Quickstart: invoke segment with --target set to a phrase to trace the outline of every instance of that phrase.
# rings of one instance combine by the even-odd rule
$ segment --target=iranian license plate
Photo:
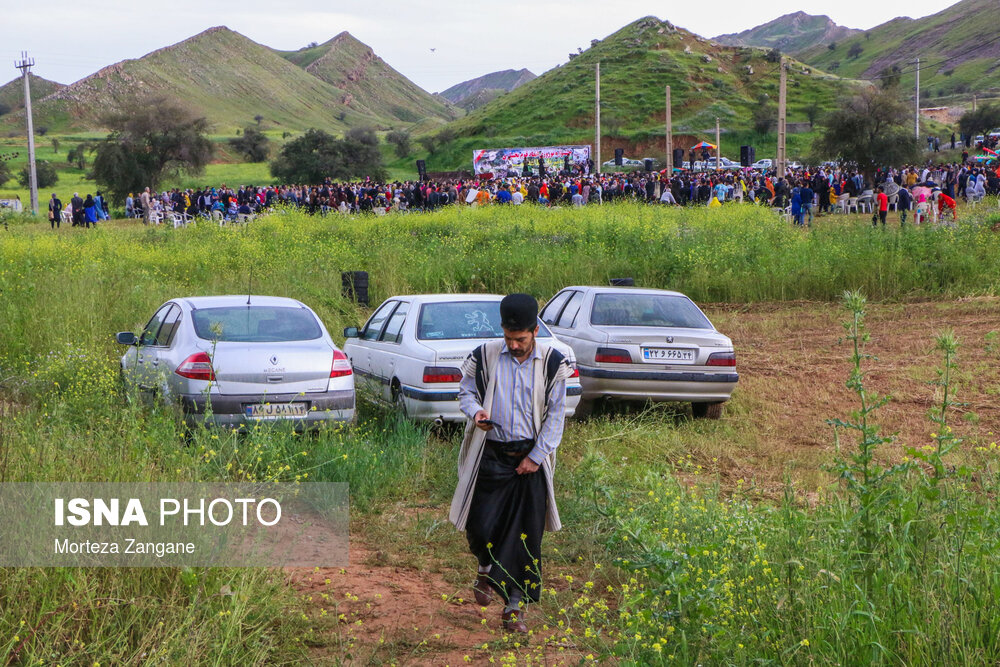
[[[696,357],[696,350],[688,348],[674,348],[642,347],[642,354],[644,362],[684,364],[691,364],[695,363]]]
[[[307,403],[301,402],[297,403],[254,404],[245,406],[245,413],[248,418],[259,419],[274,419],[306,416],[308,409]]]

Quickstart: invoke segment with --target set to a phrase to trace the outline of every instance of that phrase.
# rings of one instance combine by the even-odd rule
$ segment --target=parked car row
[[[180,407],[188,421],[242,428],[261,421],[282,421],[309,428],[324,422],[352,421],[355,416],[355,378],[375,396],[398,406],[409,418],[440,423],[465,421],[458,402],[462,362],[480,344],[503,336],[499,313],[500,295],[466,294],[397,295],[380,304],[362,327],[346,327],[343,350],[335,344],[315,312],[293,299],[261,296],[190,297],[170,300],[159,308],[139,335],[127,331],[117,334],[117,342],[130,346],[121,359],[122,380],[142,393]],[[587,416],[598,399],[691,402],[695,417],[719,418],[738,381],[734,348],[730,339],[718,332],[694,302],[679,292],[629,287],[568,286],[556,294],[540,311],[537,336],[563,353],[576,370],[567,383],[566,415]]]

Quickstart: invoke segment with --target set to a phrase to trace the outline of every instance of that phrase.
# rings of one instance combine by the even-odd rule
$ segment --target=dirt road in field
[[[849,349],[841,324],[847,314],[838,304],[788,303],[748,306],[717,305],[706,309],[717,328],[734,339],[741,378],[738,396],[725,416],[739,441],[713,465],[725,484],[740,479],[751,481],[766,492],[780,492],[786,473],[806,487],[825,481],[820,465],[830,460],[834,446],[828,418],[846,418],[859,403],[846,388]],[[421,564],[401,565],[371,545],[363,530],[352,535],[351,566],[343,570],[290,572],[290,582],[299,593],[309,598],[317,620],[325,612],[344,616],[321,629],[312,657],[318,664],[344,660],[372,664],[394,658],[401,664],[459,665],[488,663],[491,654],[498,660],[510,649],[524,662],[529,655],[524,648],[498,644],[498,606],[484,612],[469,599],[470,590],[444,578],[440,554],[427,554]],[[893,398],[877,415],[884,433],[897,433],[896,441],[885,449],[886,458],[903,457],[906,447],[929,444],[934,427],[925,415],[940,398],[941,388],[933,384],[943,359],[934,349],[934,337],[947,327],[954,330],[961,344],[955,381],[961,405],[949,415],[955,431],[965,439],[964,452],[993,441],[1000,426],[1000,408],[996,400],[1000,385],[1000,340],[1000,298],[979,298],[945,302],[878,305],[869,307],[866,323],[871,338],[866,351],[878,358],[865,363],[869,388]],[[550,664],[577,664],[582,657],[578,650],[560,651],[534,637],[531,660]],[[695,459],[706,453],[694,451]]]

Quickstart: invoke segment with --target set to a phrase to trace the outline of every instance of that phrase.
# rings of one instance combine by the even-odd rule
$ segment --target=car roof
[[[438,294],[395,295],[385,300],[405,300],[415,303],[456,302],[472,301],[476,300],[485,301],[498,301],[504,299],[503,295],[493,294],[483,294],[473,293],[459,294],[442,293]]]
[[[277,306],[306,308],[304,304],[294,299],[283,297],[256,295],[247,295],[229,295],[185,297],[172,300],[185,302],[191,309],[240,306],[246,305],[255,306]]]
[[[569,290],[587,290],[599,293],[623,293],[646,294],[658,294],[688,297],[685,294],[675,291],[652,288],[648,288],[629,286],[578,286],[566,286],[560,291]]]

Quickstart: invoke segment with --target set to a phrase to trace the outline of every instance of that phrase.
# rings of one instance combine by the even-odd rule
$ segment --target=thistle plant
[[[846,386],[857,395],[860,405],[847,420],[839,419],[826,420],[834,427],[836,455],[833,467],[852,498],[858,532],[858,551],[855,555],[863,562],[866,583],[870,583],[870,578],[876,564],[874,557],[878,548],[880,532],[878,528],[880,511],[890,504],[893,494],[898,487],[887,482],[911,467],[906,463],[885,468],[875,461],[875,454],[881,446],[892,443],[895,437],[882,435],[874,418],[875,412],[891,400],[889,396],[882,396],[866,388],[864,362],[877,361],[876,357],[865,352],[865,348],[870,339],[864,321],[867,298],[858,291],[848,291],[843,294],[844,305],[850,313],[850,319],[843,323],[847,340],[851,345],[851,370]],[[857,449],[844,455],[841,448],[840,433],[843,428],[857,433]]]

